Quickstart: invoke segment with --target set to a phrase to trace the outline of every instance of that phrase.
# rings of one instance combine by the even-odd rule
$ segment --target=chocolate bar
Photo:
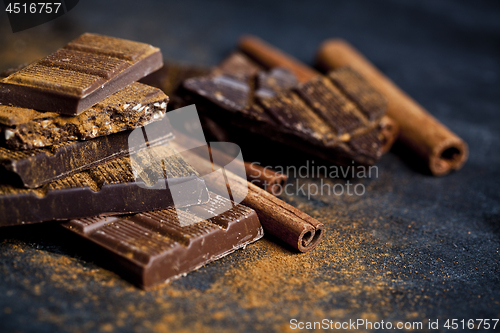
[[[86,140],[143,126],[154,121],[162,119],[165,115],[168,98],[161,90],[139,83],[133,83],[86,110],[78,116],[67,116],[52,112],[42,112],[31,109],[0,105],[0,135],[4,140],[4,145],[11,149],[30,149],[43,147],[71,140]]]
[[[60,179],[37,189],[28,189],[15,187],[11,184],[0,184],[0,226],[39,222],[53,220],[89,217],[105,214],[133,213],[143,211],[164,209],[172,207],[183,207],[208,201],[208,192],[204,182],[192,167],[179,156],[176,151],[167,145],[145,149],[130,157],[123,157],[112,160],[88,170]]]
[[[165,115],[168,98],[161,90],[139,83],[133,83],[86,110],[78,116],[68,116],[50,112],[42,112],[31,109],[0,105],[0,135],[4,140],[4,145],[12,149],[30,149],[48,146],[70,140],[86,140],[143,126],[154,121],[162,119]]]
[[[51,55],[27,66],[23,69],[8,76],[0,81],[0,104],[7,105],[71,115],[76,115],[121,89],[154,71],[162,66],[162,56],[160,50],[150,45],[116,38],[87,33],[82,35]]]
[[[130,216],[91,218],[73,220],[63,224],[65,228],[79,235],[89,242],[97,245],[107,264],[125,278],[135,284],[146,289],[158,284],[170,281],[222,257],[263,237],[263,229],[254,210],[235,203],[214,193],[210,193],[210,201],[203,205],[180,209],[171,209],[152,212],[145,212]]]
[[[200,111],[221,124],[226,124],[225,128],[234,126],[273,140],[297,148],[331,162],[350,165],[352,161],[364,165],[373,165],[382,155],[382,144],[378,136],[380,120],[385,111],[386,104],[384,98],[379,94],[360,76],[351,69],[347,68],[334,72],[328,77],[318,76],[304,83],[299,83],[287,69],[275,68],[268,72],[258,71],[256,80],[251,76],[258,65],[243,54],[235,53],[223,62],[224,66],[217,68],[211,75],[189,79],[184,82],[184,87],[199,97]],[[235,68],[243,68],[240,73],[231,72]],[[229,66],[233,62],[239,66]]]
[[[114,158],[120,157],[135,153],[142,149],[164,144],[173,138],[173,133],[167,117],[160,122],[155,122],[146,126],[145,130],[148,134],[148,142],[142,141],[129,141],[130,131],[126,131],[85,141],[68,141],[48,147],[29,150],[14,151],[0,146],[0,167],[8,172],[4,177],[12,177],[12,173],[19,177],[23,186],[29,188],[35,188],[56,180],[84,170],[105,162]]]

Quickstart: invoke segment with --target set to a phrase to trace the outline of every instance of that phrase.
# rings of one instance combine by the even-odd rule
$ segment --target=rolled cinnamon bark
[[[319,72],[273,46],[254,36],[247,35],[240,38],[238,46],[241,51],[258,63],[267,68],[282,67],[287,69],[293,73],[301,83],[306,82],[321,74]],[[399,127],[397,123],[385,114],[381,121],[379,134],[383,143],[382,152],[385,153],[389,151],[399,134]]]
[[[253,184],[227,170],[223,172],[212,172],[221,168],[191,151],[183,149],[182,145],[177,142],[173,142],[172,146],[180,151],[184,159],[194,167],[203,177],[208,188],[213,191],[221,195],[227,195],[228,191],[232,198],[239,197],[245,197],[241,203],[253,209],[257,212],[259,218],[266,233],[271,234],[301,252],[307,252],[316,247],[322,237],[324,227],[322,223]]]
[[[286,183],[287,179],[286,175],[268,168],[266,168],[254,163],[244,162],[243,164],[246,174],[247,180],[273,194],[278,195]],[[234,167],[241,168],[241,161],[233,158],[222,151],[208,147],[209,152],[212,160],[215,164],[227,166],[228,170],[235,173]],[[174,130],[176,141],[179,145],[187,147],[201,146],[202,143],[178,131]],[[192,150],[196,153],[201,153],[203,150]],[[203,155],[200,157],[208,157]],[[233,161],[238,164],[231,163]]]
[[[388,100],[388,114],[400,127],[399,139],[426,160],[433,175],[440,176],[461,168],[468,158],[468,147],[464,141],[442,124],[415,101],[401,90],[362,55],[349,44],[341,39],[331,39],[326,41],[319,47],[316,59],[317,66],[327,71],[345,66],[349,66],[358,72],[380,92]]]
[[[320,73],[291,56],[286,54],[280,50],[254,36],[247,35],[240,38],[238,45],[239,49],[255,61],[268,68],[281,67],[285,68],[292,72],[297,78],[299,82],[306,82],[319,75]]]
[[[244,162],[245,169],[247,176],[247,180],[256,185],[275,195],[279,195],[286,183],[287,179],[286,175],[266,167],[266,168],[254,163]]]

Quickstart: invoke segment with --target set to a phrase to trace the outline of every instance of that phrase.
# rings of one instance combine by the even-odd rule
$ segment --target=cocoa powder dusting
[[[328,319],[342,321],[361,315],[366,319],[377,320],[388,318],[399,302],[392,296],[405,286],[403,282],[395,278],[393,272],[382,268],[384,260],[389,256],[391,245],[382,243],[366,231],[366,225],[380,223],[376,218],[371,221],[361,218],[355,220],[333,210],[309,211],[303,203],[289,198],[296,205],[328,225],[328,230],[322,242],[315,250],[305,254],[292,252],[268,239],[264,239],[169,284],[160,286],[148,292],[140,290],[98,265],[106,266],[104,262],[96,262],[91,249],[86,250],[76,249],[79,244],[69,245],[65,252],[76,250],[76,254],[59,253],[36,249],[37,244],[6,240],[1,245],[13,254],[12,266],[24,266],[23,260],[29,259],[30,270],[24,273],[34,272],[35,276],[21,281],[26,293],[54,304],[60,304],[59,294],[71,294],[74,301],[70,306],[75,309],[105,311],[101,317],[85,321],[84,328],[104,332],[112,332],[124,327],[155,332],[190,332],[194,331],[219,332],[242,330],[250,324],[256,330],[290,331],[289,319],[294,318],[306,321]],[[72,332],[80,332],[84,327],[77,327],[73,321],[47,308],[38,311],[37,320],[61,327]],[[411,311],[403,320],[419,317],[419,311]],[[257,323],[250,320],[255,315],[260,319]],[[419,300],[417,295],[413,305],[418,304]],[[122,300],[116,302],[109,299]]]

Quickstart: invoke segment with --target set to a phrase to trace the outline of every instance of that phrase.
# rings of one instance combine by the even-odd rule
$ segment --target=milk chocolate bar
[[[11,149],[30,149],[44,147],[71,140],[86,140],[143,126],[154,121],[162,119],[165,115],[168,98],[161,90],[139,83],[133,83],[89,108],[77,116],[69,116],[51,112],[42,112],[31,109],[10,106],[0,105],[0,136],[3,140],[4,145]]]
[[[148,141],[129,141],[130,131],[126,131],[85,141],[68,141],[48,147],[17,151],[0,146],[0,167],[6,171],[4,177],[12,177],[16,175],[20,178],[21,185],[28,188],[35,188],[56,180],[87,169],[115,158],[133,154],[145,148],[164,144],[173,139],[173,133],[167,117],[160,122],[155,122],[146,126],[148,134]]]
[[[8,76],[0,81],[0,100],[1,104],[71,115],[76,115],[112,94],[156,70],[162,66],[162,56],[160,50],[150,45],[116,38],[87,33],[82,35],[54,53]]]
[[[208,192],[204,182],[190,165],[186,162],[170,146],[161,146],[145,149],[130,157],[121,157],[82,172],[55,181],[37,189],[18,188],[10,184],[0,184],[0,226],[40,222],[45,221],[89,217],[105,214],[112,214],[133,213],[143,211],[165,209],[175,206],[181,207],[208,202]]]
[[[184,87],[198,96],[200,111],[229,128],[234,126],[299,149],[333,163],[350,165],[353,161],[359,164],[372,165],[380,158],[382,145],[378,135],[380,119],[385,112],[386,104],[384,98],[379,94],[360,76],[348,67],[335,72],[327,77],[319,76],[305,83],[299,83],[287,69],[275,68],[268,72],[260,70],[256,72],[258,65],[241,53],[235,53],[210,75],[189,79],[184,82]],[[239,68],[239,72],[233,72],[235,68]]]
[[[90,218],[69,221],[62,226],[79,235],[89,242],[96,244],[101,255],[106,259],[105,263],[111,268],[133,283],[145,289],[170,281],[222,257],[263,237],[263,230],[255,211],[231,201],[214,193],[210,193],[210,201],[205,204],[184,209],[172,209],[141,213],[129,216]]]

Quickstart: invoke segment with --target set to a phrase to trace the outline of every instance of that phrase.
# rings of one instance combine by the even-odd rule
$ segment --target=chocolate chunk
[[[259,73],[262,69],[259,65],[248,58],[239,52],[234,52],[225,59],[213,69],[212,74],[217,75],[223,74],[235,76],[241,80],[247,80],[253,77]]]
[[[338,88],[334,86],[326,79],[321,77],[316,78],[304,83],[297,87],[297,92],[300,96],[309,106],[317,114],[331,127],[337,135],[348,133],[360,127],[363,123],[358,111],[355,105],[344,96]]]
[[[292,132],[301,137],[312,140],[317,141],[327,140],[331,130],[312,109],[308,108],[304,101],[299,98],[299,96],[291,91],[279,95],[279,97],[270,99],[263,100],[263,105],[268,114],[272,116],[283,129]]]
[[[162,56],[159,49],[146,44],[110,37],[87,33],[68,44],[63,48],[43,59],[27,66],[0,81],[0,100],[1,104],[71,115],[76,115],[112,94],[154,71],[162,66]]]
[[[88,217],[104,214],[110,214],[133,213],[142,211],[164,209],[175,206],[180,207],[202,203],[208,201],[208,192],[204,182],[198,175],[194,169],[180,157],[175,150],[167,146],[160,146],[143,150],[131,157],[121,157],[82,172],[55,181],[37,189],[30,189],[18,188],[9,184],[0,184],[0,226],[40,222],[44,221]]]
[[[298,82],[295,76],[287,70],[282,68],[273,68],[268,72],[264,72],[260,71],[257,76],[257,90],[255,91],[255,95],[261,98],[265,98],[274,97],[278,93],[294,87],[298,84]]]
[[[222,257],[263,237],[263,231],[257,215],[254,210],[235,203],[214,193],[210,193],[210,201],[205,204],[182,209],[172,209],[141,213],[129,216],[92,218],[73,220],[63,224],[65,228],[79,235],[88,241],[97,245],[100,255],[104,256],[109,267],[119,273],[126,279],[143,288],[149,288],[155,285],[173,280],[206,264]]]
[[[132,83],[76,116],[61,115],[53,112],[42,112],[31,109],[0,105],[0,134],[4,139],[5,145],[11,149],[30,149],[48,146],[70,140],[85,140],[143,126],[154,121],[159,120],[165,115],[168,98],[161,90],[139,83]]]
[[[204,97],[219,106],[227,110],[236,111],[243,109],[249,104],[250,92],[250,87],[246,82],[238,80],[237,78],[225,75],[217,75],[185,80],[184,87],[190,90],[196,91],[199,95]]]
[[[318,76],[304,83],[298,83],[291,73],[284,69],[277,68],[268,72],[260,71],[255,79],[256,86],[252,84],[252,80],[246,78],[246,74],[254,72],[255,63],[248,58],[247,69],[243,69],[245,56],[240,54],[238,58],[238,66],[226,67],[240,69],[244,75],[222,71],[218,67],[210,75],[185,80],[184,87],[203,100],[198,110],[220,124],[228,131],[235,126],[296,148],[338,164],[349,164],[353,161],[359,164],[372,165],[379,159],[382,153],[382,144],[377,136],[379,122],[385,111],[385,105],[382,97],[351,69],[344,69],[339,73],[326,77]],[[236,133],[235,138],[242,137]],[[235,55],[230,56],[233,60]]]
[[[173,134],[167,118],[165,118],[160,122],[155,122],[146,126],[146,130],[148,134],[148,142],[129,142],[130,131],[126,131],[85,141],[67,141],[53,146],[29,150],[15,151],[0,146],[0,166],[7,171],[18,175],[24,187],[35,188],[56,180],[84,170],[105,162],[114,158],[120,157],[135,153],[142,149],[164,144],[173,138]]]
[[[374,121],[380,118],[385,114],[387,107],[387,100],[376,90],[358,73],[350,67],[346,66],[329,73],[329,77],[360,109],[370,121]]]

